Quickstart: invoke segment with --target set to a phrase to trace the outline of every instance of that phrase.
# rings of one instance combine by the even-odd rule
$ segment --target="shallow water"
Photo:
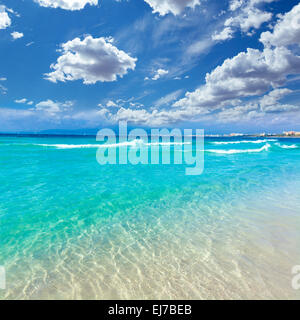
[[[205,170],[201,176],[185,176],[185,166],[175,165],[112,165],[100,166],[96,160],[97,143],[93,137],[24,137],[0,136],[0,264],[6,267],[7,290],[0,290],[0,298],[5,299],[197,299],[252,299],[300,299],[300,292],[292,289],[292,267],[300,264],[300,139],[257,139],[245,138],[205,140]]]

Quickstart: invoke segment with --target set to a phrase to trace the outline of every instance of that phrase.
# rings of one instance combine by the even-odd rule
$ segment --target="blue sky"
[[[299,1],[275,0],[118,0],[0,0],[0,132],[39,131],[51,129],[61,129],[72,130],[116,125],[122,119],[133,125],[153,127],[182,127],[203,128],[209,133],[243,132],[300,130],[300,6]]]

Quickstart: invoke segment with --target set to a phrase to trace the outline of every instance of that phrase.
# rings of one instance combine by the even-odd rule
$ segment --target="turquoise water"
[[[96,160],[95,137],[0,136],[0,265],[5,266],[7,290],[0,290],[0,299],[180,299],[265,299],[269,298],[300,299],[300,293],[291,287],[291,270],[294,265],[300,265],[300,139],[205,138],[205,172],[199,176],[185,176],[185,165],[112,165],[100,166]]]

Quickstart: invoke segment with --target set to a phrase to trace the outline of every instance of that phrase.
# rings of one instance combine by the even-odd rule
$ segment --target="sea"
[[[300,138],[208,137],[204,138],[204,169],[201,175],[186,175],[185,164],[114,164],[100,165],[96,156],[99,144],[93,136],[21,135],[0,135],[0,264],[5,272],[5,288],[0,288],[0,299],[300,299],[300,287],[295,278],[300,259]],[[128,152],[133,148],[151,148],[151,143],[128,143]],[[170,142],[171,154],[175,146]]]

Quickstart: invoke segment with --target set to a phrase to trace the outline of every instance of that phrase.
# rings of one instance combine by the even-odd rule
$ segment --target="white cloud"
[[[232,0],[230,4],[230,11],[234,11],[241,7],[243,5],[244,1],[245,0]]]
[[[262,50],[248,48],[246,52],[241,52],[233,58],[226,59],[223,64],[214,69],[211,73],[207,74],[205,84],[200,87],[193,92],[187,92],[184,98],[174,103],[171,109],[160,109],[161,106],[167,107],[168,103],[173,100],[172,93],[158,100],[151,109],[142,108],[137,110],[130,107],[122,107],[114,114],[110,114],[109,118],[113,121],[126,120],[133,123],[148,125],[162,125],[184,121],[209,121],[230,122],[259,120],[263,122],[268,121],[279,123],[281,119],[299,119],[299,113],[300,107],[292,104],[282,103],[280,100],[292,92],[289,88],[281,88],[287,81],[287,76],[300,74],[300,57],[286,47],[281,46],[271,48],[267,46]],[[294,36],[288,43],[299,45]],[[252,4],[271,1],[252,0]],[[243,1],[239,2],[244,5]]]
[[[169,13],[171,13],[175,15],[178,15],[182,13],[186,7],[194,8],[196,6],[200,4],[200,0],[143,0],[150,5],[153,10],[153,13],[159,13],[159,15],[163,16]]]
[[[6,87],[0,84],[0,93],[2,94],[6,94],[8,90],[7,89]]]
[[[159,70],[156,70],[154,75],[151,79],[155,81],[168,74],[170,72],[167,70],[161,69],[157,69]],[[145,80],[149,80],[148,76],[147,78],[146,76]]]
[[[272,13],[266,12],[254,7],[248,6],[243,9],[240,14],[234,17],[231,17],[226,20],[224,24],[225,27],[232,27],[239,28],[243,31],[241,32],[247,33],[251,28],[258,29],[259,29],[262,24],[271,20],[272,16]]]
[[[11,25],[11,20],[7,12],[8,11],[6,7],[4,5],[0,5],[0,29],[5,29]]]
[[[176,102],[173,106],[183,108],[185,107],[218,109],[234,100],[242,98],[261,95],[273,88],[275,89],[286,83],[288,75],[296,75],[300,73],[300,57],[294,54],[286,47],[280,46],[273,48],[265,47],[263,51],[255,49],[247,49],[247,52],[242,52],[230,59],[226,59],[222,65],[218,67],[209,74],[206,75],[206,83],[202,86],[193,92],[187,92],[184,98]],[[299,22],[295,23],[294,15],[297,15],[298,9],[293,8],[284,18],[283,16],[273,30],[275,34],[284,24],[284,29],[288,29],[288,23],[293,24],[289,29],[293,31],[287,36],[288,40],[285,44],[299,44],[297,35],[299,31]],[[278,94],[287,93],[287,90],[282,91],[274,90],[270,96],[265,98],[265,100],[277,98]],[[261,0],[252,0],[253,3],[266,2],[271,2],[271,0],[259,1]],[[272,36],[268,34],[268,39]]]
[[[114,101],[110,100],[106,103],[106,106],[109,108],[114,107],[118,107],[118,106]]]
[[[59,8],[72,11],[76,10],[80,10],[84,8],[87,4],[93,5],[97,5],[98,4],[98,0],[35,0],[39,5],[44,7]]]
[[[270,3],[277,0],[232,0],[229,7],[229,11],[232,12],[232,16],[231,16],[225,20],[223,31],[217,32],[213,35],[213,40],[218,41],[222,41],[227,40],[232,38],[234,33],[238,30],[240,30],[248,35],[252,35],[251,29],[259,29],[263,23],[270,21],[272,17],[272,13],[265,11],[261,10],[258,6],[263,3]]]
[[[25,104],[27,101],[27,99],[25,98],[21,98],[23,99],[19,99],[15,100],[15,103],[21,104]]]
[[[14,40],[22,38],[24,35],[23,33],[15,31],[16,32],[12,32],[11,35]]]
[[[299,107],[292,105],[284,104],[280,104],[279,101],[285,96],[293,92],[292,90],[285,88],[281,88],[283,89],[277,89],[273,90],[269,93],[262,97],[259,102],[260,104],[261,110],[264,112],[274,112],[289,111],[297,109],[299,109]]]
[[[273,50],[265,48],[262,52],[256,49],[248,49],[247,52],[242,52],[233,58],[225,60],[223,64],[210,73],[206,75],[206,84],[192,92],[188,92],[185,97],[174,104],[177,107],[183,107],[188,106],[198,108],[218,108],[225,103],[235,99],[252,96],[260,95],[267,91],[272,87],[275,88],[285,83],[287,75],[297,74],[300,73],[300,57],[296,56],[286,48],[281,47]]]
[[[99,81],[102,82],[115,81],[119,75],[121,78],[131,70],[135,69],[137,59],[131,57],[123,51],[112,45],[113,39],[111,38],[94,38],[91,36],[86,36],[83,40],[76,38],[61,45],[61,56],[57,59],[57,63],[49,67],[55,71],[46,74],[46,79],[53,82],[62,81],[70,81],[82,79],[84,84],[93,84]]]
[[[234,31],[229,27],[225,27],[227,28],[224,28],[221,32],[213,34],[212,39],[215,41],[221,41],[229,39],[231,39],[233,36]]]
[[[156,107],[165,106],[174,101],[181,95],[182,91],[181,89],[176,91],[175,91],[161,98],[154,103],[154,104]]]
[[[58,113],[65,111],[69,109],[73,106],[73,102],[72,101],[60,102],[55,102],[49,99],[48,100],[42,101],[37,104],[33,110],[38,111],[40,111],[47,114],[51,116],[55,116]]]
[[[260,98],[248,103],[242,104],[232,107],[228,107],[223,109],[216,115],[218,121],[226,123],[229,122],[246,121],[250,121],[254,119],[261,119],[265,121],[266,115],[270,116],[278,114],[286,114],[300,111],[300,106],[293,105],[289,104],[283,104],[279,102],[284,96],[289,94],[293,92],[293,91],[286,88],[282,89],[277,89],[273,90],[267,94]]]
[[[160,110],[156,109],[150,111],[146,109],[137,109],[125,108],[121,107],[116,114],[109,116],[109,120],[115,122],[122,121],[127,121],[131,123],[138,124],[142,124],[148,126],[160,126],[185,120],[192,120],[197,121],[199,116],[207,113],[207,111],[201,110],[193,110],[189,108],[183,109]]]
[[[266,46],[272,45],[273,46],[287,46],[295,43],[300,44],[300,3],[299,5],[294,6],[292,10],[284,15],[279,15],[279,20],[275,26],[272,33],[268,31],[261,34],[260,41]]]
[[[98,106],[99,107],[102,109],[110,110],[112,112],[116,112],[117,109],[124,107],[129,107],[134,109],[138,109],[143,107],[145,106],[141,103],[137,101],[133,102],[135,98],[133,97],[129,98],[131,99],[125,99],[127,100],[121,99],[117,99],[116,101],[110,100],[99,103]]]
[[[0,93],[2,94],[6,94],[8,90],[7,89],[6,87],[1,84],[0,85]],[[5,81],[8,79],[6,77],[2,77],[1,76],[0,81]]]
[[[214,44],[211,38],[205,38],[191,44],[185,51],[185,55],[192,56],[198,56],[201,54],[208,52],[213,45]]]
[[[32,105],[35,103],[32,101],[30,101],[26,98],[21,98],[23,99],[17,99],[16,98],[15,103],[22,104]]]
[[[144,107],[145,106],[141,103],[137,102],[129,102],[129,106],[132,108],[139,109]]]
[[[248,103],[250,104],[236,106],[234,107],[225,108],[219,112],[216,116],[217,120],[222,123],[247,121],[263,117],[265,115],[264,114],[258,111],[259,105],[256,103]]]

